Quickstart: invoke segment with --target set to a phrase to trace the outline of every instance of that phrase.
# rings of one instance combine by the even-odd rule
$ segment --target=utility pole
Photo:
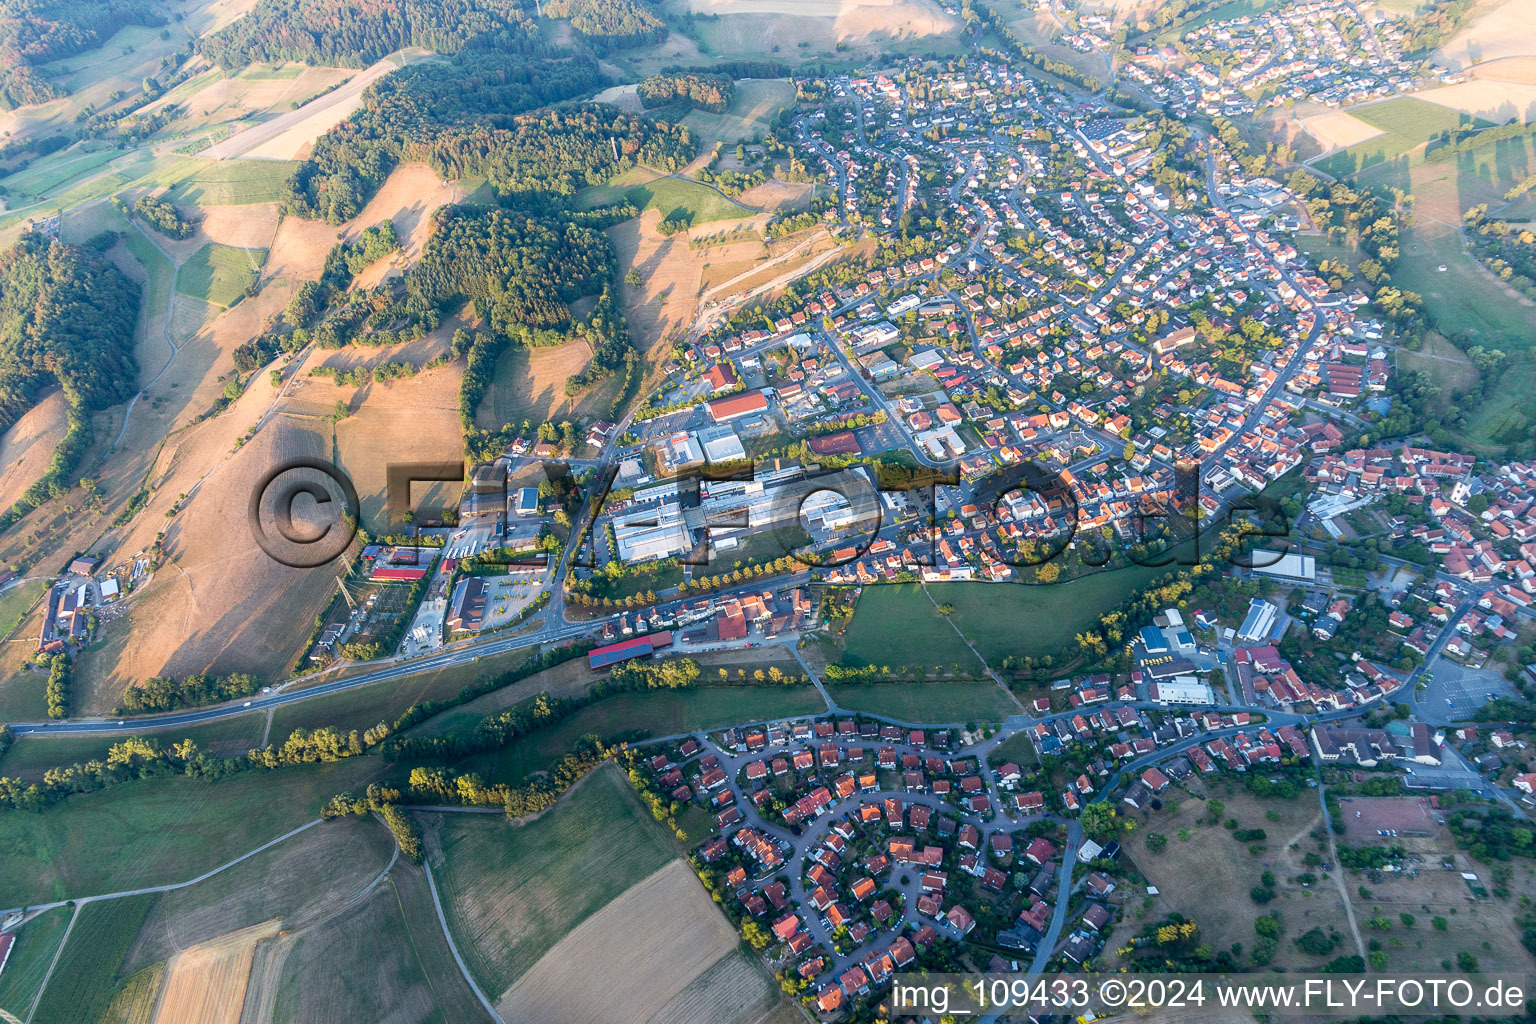
[[[357,612],[357,606],[352,596],[346,587],[343,576],[337,575],[336,580],[340,593],[344,598],[349,607],[353,612]]]

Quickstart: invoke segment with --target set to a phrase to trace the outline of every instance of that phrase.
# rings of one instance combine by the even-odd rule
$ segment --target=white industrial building
[[[1293,552],[1284,552],[1265,549],[1255,549],[1250,556],[1254,571],[1278,578],[1301,582],[1315,582],[1316,576],[1315,559],[1311,556]]]
[[[1209,705],[1215,703],[1212,688],[1191,675],[1178,675],[1169,680],[1156,681],[1149,684],[1149,695],[1151,700],[1166,704]]]

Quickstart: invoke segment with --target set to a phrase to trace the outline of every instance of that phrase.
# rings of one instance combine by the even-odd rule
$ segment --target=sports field
[[[431,865],[451,930],[478,984],[493,998],[504,992],[562,938],[596,912],[676,856],[669,839],[640,802],[617,767],[603,767],[535,822],[519,827],[498,818],[474,815],[422,815]]]
[[[1366,168],[1407,157],[1414,163],[1422,160],[1422,146],[1438,133],[1469,125],[1487,123],[1459,111],[1410,97],[1401,97],[1350,109],[1348,114],[1378,129],[1382,133],[1319,161],[1316,166],[1333,176],[1344,177]]]
[[[216,243],[208,243],[191,256],[183,266],[177,279],[177,292],[226,308],[237,303],[256,280],[268,254],[266,249],[243,249]]]

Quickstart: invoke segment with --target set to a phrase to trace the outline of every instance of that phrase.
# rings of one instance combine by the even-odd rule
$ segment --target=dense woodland
[[[717,74],[683,73],[652,75],[638,84],[636,92],[644,107],[653,108],[678,104],[720,113],[727,109],[734,94],[734,82],[729,76]]]
[[[414,45],[440,53],[457,53],[473,38],[493,40],[497,45],[525,49],[538,32],[519,0],[351,0],[343,5],[330,0],[261,0],[249,13],[199,42],[199,52],[229,72],[256,62],[300,61],[312,64],[358,67],[368,65],[399,49]]]
[[[406,159],[429,159],[432,148],[468,138],[488,157],[495,150],[511,146],[496,136],[502,129],[516,130],[518,114],[548,103],[588,93],[602,84],[595,60],[589,58],[530,58],[511,53],[473,51],[456,55],[450,62],[412,65],[380,80],[365,92],[363,109],[318,140],[313,153],[290,180],[285,205],[288,212],[338,223],[357,214],[397,164]]]
[[[570,19],[571,25],[594,49],[605,52],[615,49],[659,43],[666,38],[668,32],[665,22],[642,0],[550,0],[542,5],[544,16]]]
[[[123,27],[134,24],[157,25],[164,23],[155,3],[148,0],[0,0],[0,110],[49,101],[67,93],[39,73],[36,66],[98,47]]]
[[[136,370],[131,349],[141,290],[92,248],[66,245],[29,232],[0,257],[0,432],[9,429],[34,403],[40,390],[54,383],[62,387],[69,407],[69,427],[46,473],[0,519],[0,531],[7,528],[28,511],[67,488],[67,476],[76,467],[91,439],[90,413],[127,399],[135,388]]]

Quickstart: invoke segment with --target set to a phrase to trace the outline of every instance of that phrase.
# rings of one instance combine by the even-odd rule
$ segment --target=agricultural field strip
[[[473,977],[451,933],[443,908],[429,862],[423,859],[422,866],[425,872],[435,912],[446,942],[455,962],[468,985],[491,1018],[500,1024],[504,1024],[503,1018],[497,1012],[494,1005],[486,996]],[[488,808],[484,811],[499,814],[503,812]],[[463,808],[438,808],[442,810],[466,810]]]

